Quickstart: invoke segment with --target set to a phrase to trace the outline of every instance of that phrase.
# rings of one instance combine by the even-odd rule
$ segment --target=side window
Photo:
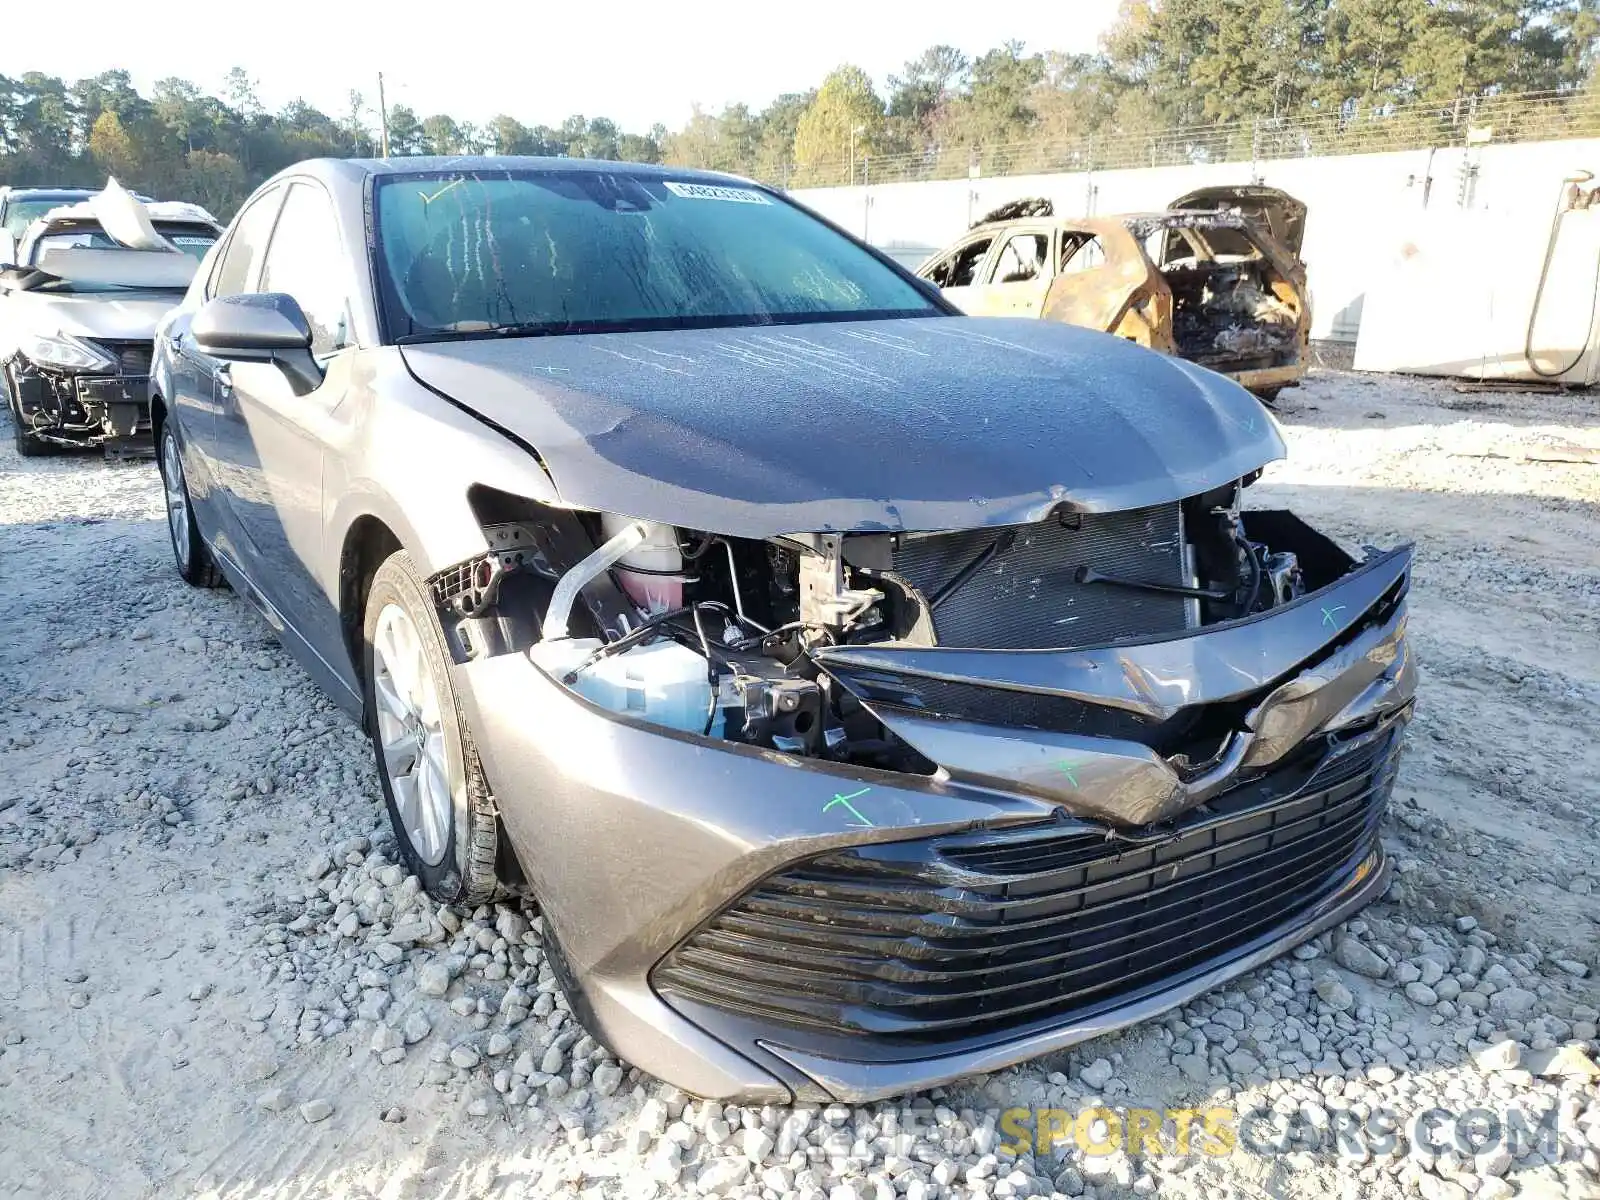
[[[1012,236],[1001,249],[993,277],[994,283],[1012,283],[1027,282],[1049,275],[1049,235],[1042,233],[1023,233]]]
[[[1105,252],[1102,244],[1096,236],[1084,234],[1068,234],[1063,236],[1061,273],[1075,273],[1093,269],[1102,266],[1105,262]]]
[[[983,237],[967,243],[930,269],[926,277],[941,288],[965,287],[974,284],[976,273],[994,239],[990,237]]]
[[[267,240],[283,192],[275,188],[254,200],[238,218],[227,246],[217,264],[208,293],[210,297],[238,294],[245,291]]]
[[[291,184],[267,252],[259,291],[285,293],[294,297],[306,315],[313,334],[312,353],[320,358],[348,345],[348,299],[343,282],[342,254],[332,210],[324,192],[310,184]]]

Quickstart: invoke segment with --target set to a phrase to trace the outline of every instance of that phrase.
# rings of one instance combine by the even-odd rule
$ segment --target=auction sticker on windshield
[[[770,200],[758,191],[743,188],[672,181],[663,181],[666,188],[674,194],[684,198],[719,200],[742,203],[771,204]]]

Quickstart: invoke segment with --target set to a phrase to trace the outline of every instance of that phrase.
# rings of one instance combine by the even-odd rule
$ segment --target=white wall
[[[1565,175],[1580,167],[1600,174],[1600,138],[1562,141],[1448,148],[1325,158],[1270,160],[1254,164],[1254,180],[1284,189],[1308,205],[1305,259],[1314,301],[1314,338],[1355,341],[1367,278],[1399,251],[1400,232],[1416,213],[1468,209],[1500,212],[1548,229]],[[910,245],[939,248],[955,240],[975,218],[999,204],[1022,197],[1043,196],[1053,200],[1058,215],[1099,215],[1164,208],[1177,197],[1200,186],[1252,181],[1252,163],[1237,163],[794,190],[793,197],[877,245]]]

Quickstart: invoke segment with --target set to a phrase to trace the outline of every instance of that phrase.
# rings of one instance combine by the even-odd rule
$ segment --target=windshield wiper
[[[439,329],[408,333],[396,339],[396,344],[404,345],[457,340],[477,340],[513,337],[533,337],[553,335],[571,331],[574,327],[569,323],[535,322],[522,322],[490,326],[486,328],[457,330]]]

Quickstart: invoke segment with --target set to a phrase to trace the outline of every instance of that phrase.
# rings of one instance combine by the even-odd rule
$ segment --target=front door
[[[349,302],[338,267],[344,258],[328,197],[318,184],[297,181],[289,186],[254,290],[292,295],[305,313],[313,333],[312,354],[324,372],[320,387],[297,396],[287,374],[270,362],[235,361],[218,377],[217,422],[219,452],[233,481],[227,492],[242,538],[243,570],[268,604],[289,643],[324,684],[359,691],[345,647],[338,605],[338,579],[320,577],[316,566],[325,558],[322,478],[324,451],[339,429],[333,415],[347,393]]]
[[[1054,276],[1054,263],[1051,250],[1052,230],[1047,226],[1009,231],[985,266],[983,283],[973,288],[966,311],[973,315],[1038,318],[1042,313],[1045,297]]]

